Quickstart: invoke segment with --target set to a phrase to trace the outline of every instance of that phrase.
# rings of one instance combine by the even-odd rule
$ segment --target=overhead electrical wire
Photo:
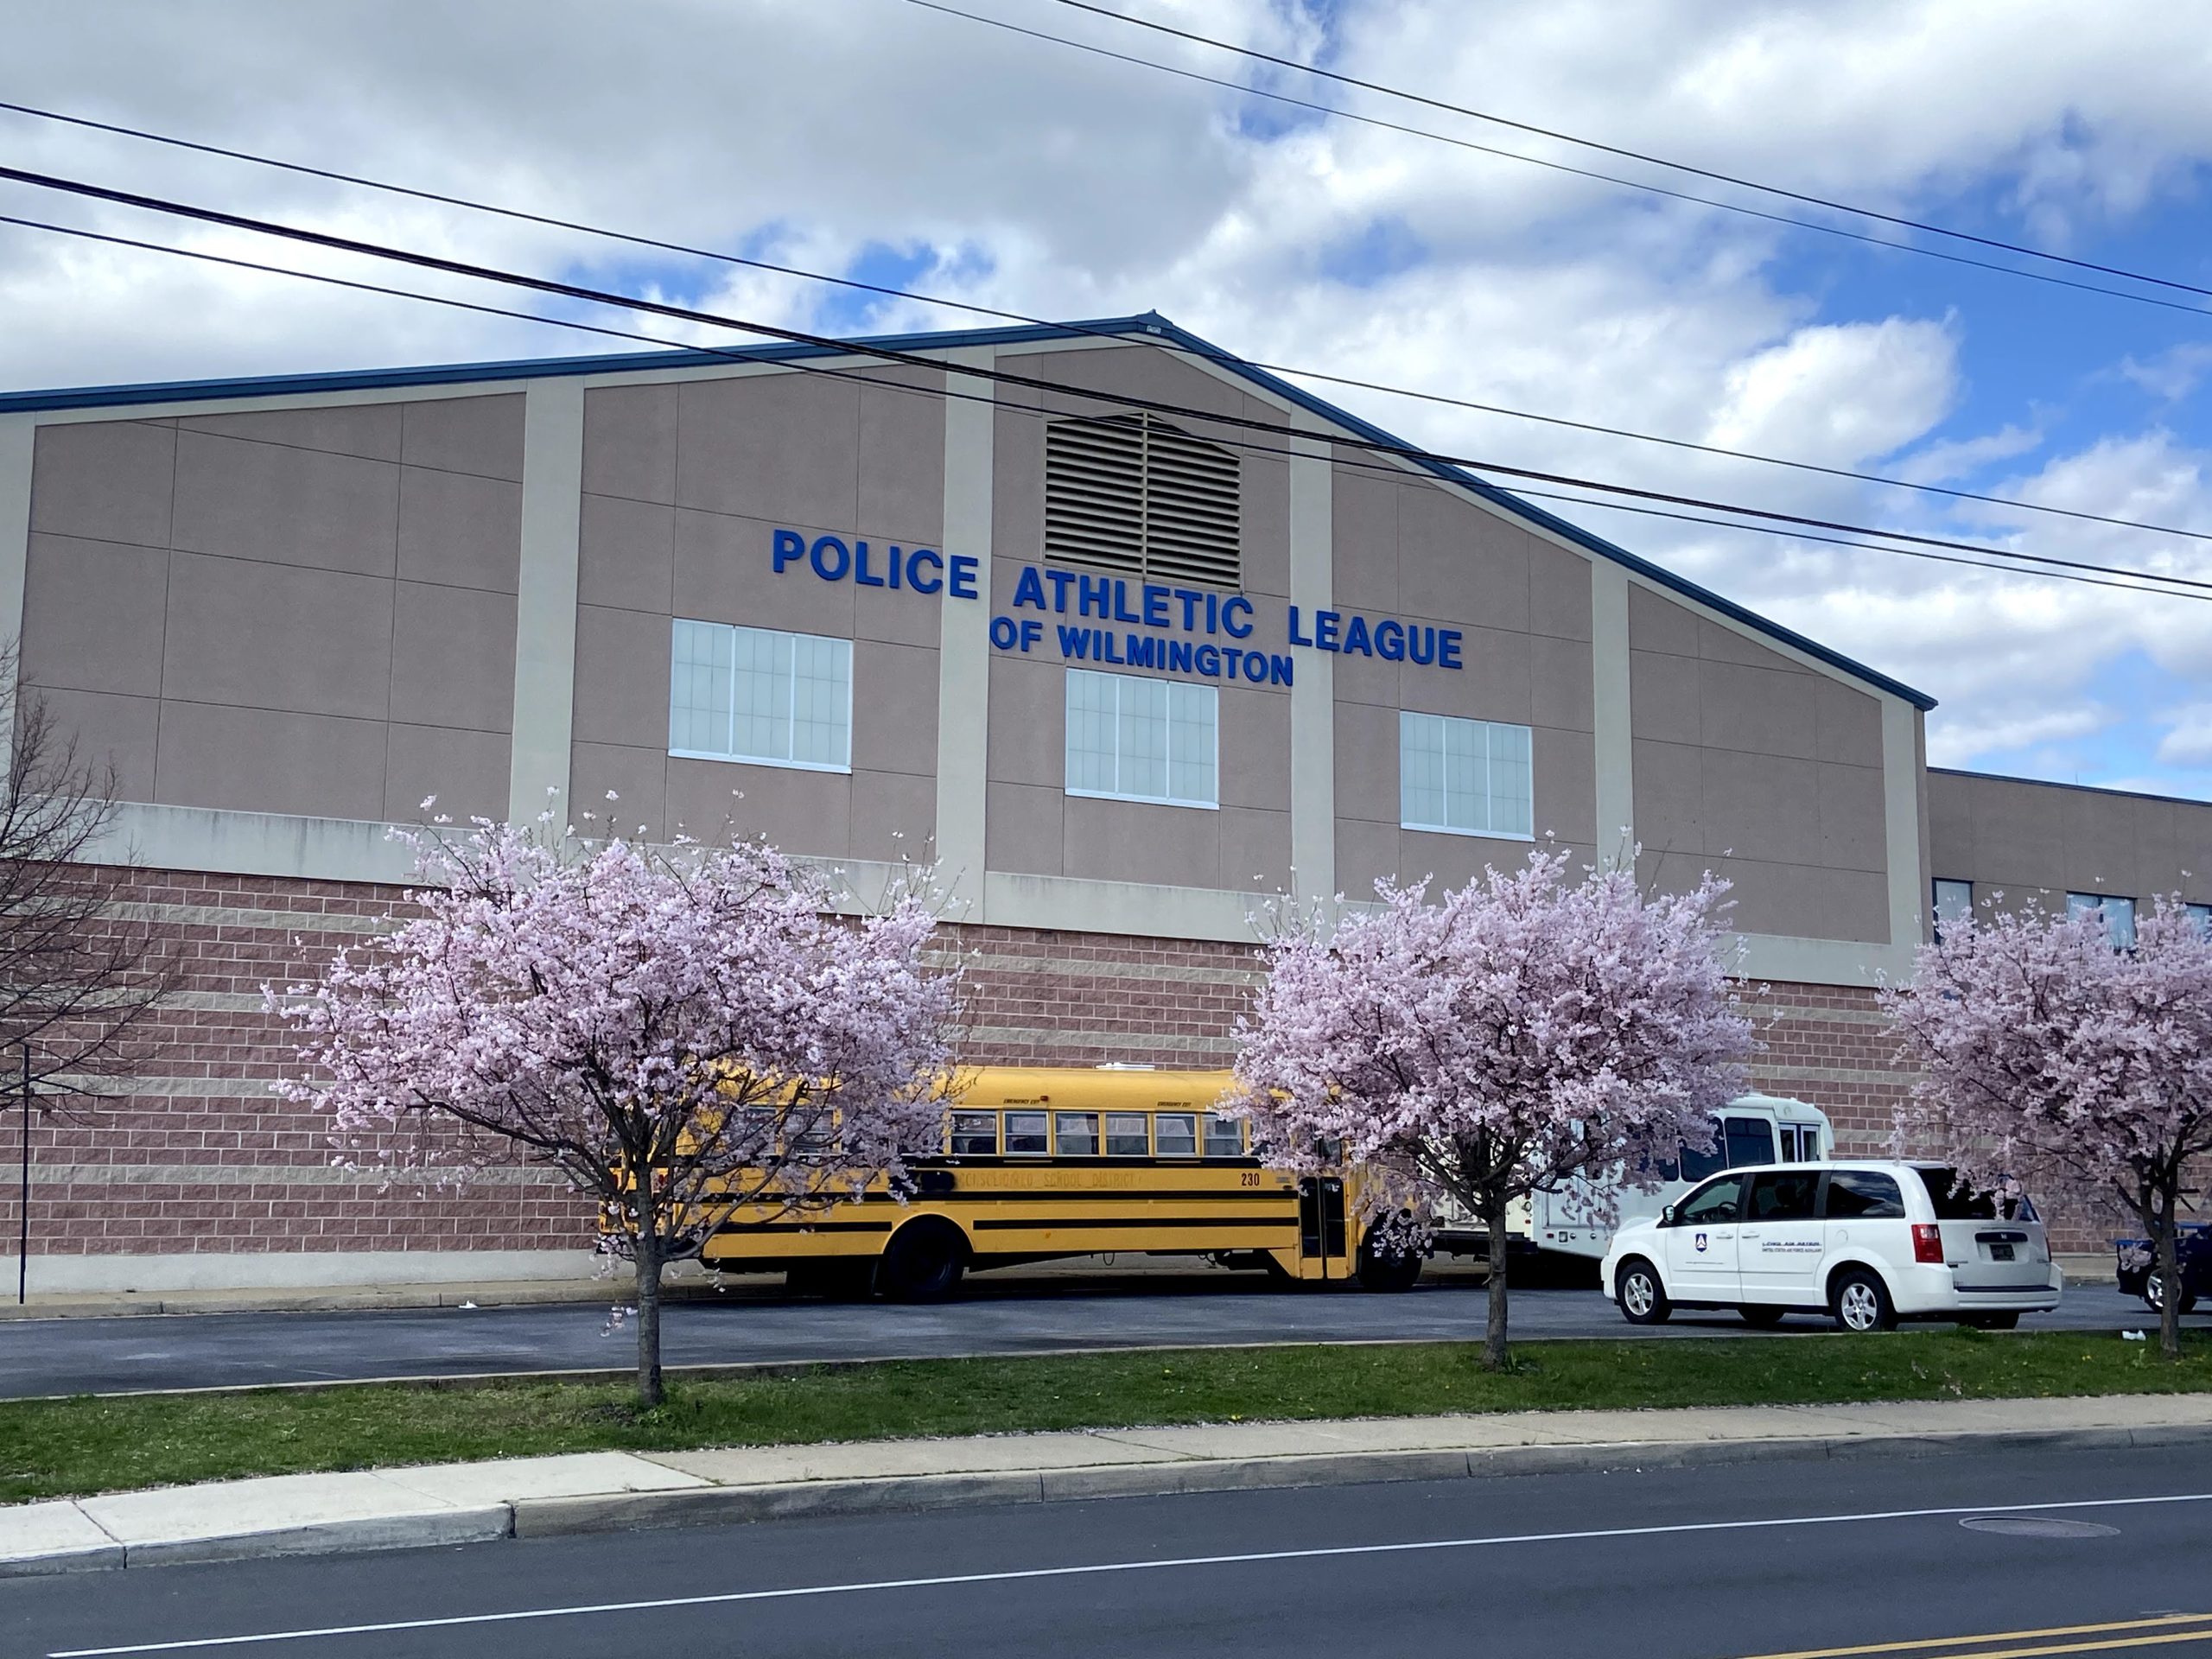
[[[1094,330],[1007,309],[609,228],[83,117],[0,99],[3,111],[298,175],[660,251],[1035,327],[1065,327],[1082,334]],[[1536,412],[1293,365],[1254,360],[1252,365],[1274,373],[1590,433],[1969,502],[2196,540],[2212,541],[2212,533],[1749,451]],[[1202,360],[1228,360],[1225,353],[1198,350],[1173,341],[1160,341],[1163,348]],[[924,0],[912,3],[987,23],[997,21]]]
[[[919,397],[986,402],[1012,412],[1046,417],[1044,410],[998,404],[995,396],[911,385],[791,359],[766,358],[759,350],[690,344],[627,329],[312,271],[18,216],[0,214],[0,223],[203,263],[623,340],[738,362],[773,365]],[[1814,542],[1982,570],[2015,579],[2057,581],[2199,601],[2212,601],[2212,592],[2190,591],[2212,583],[2005,550],[1989,550],[2055,569],[2028,569],[1930,551],[1616,502],[1552,491],[1526,489],[1518,495],[1712,525],[1796,541]],[[1223,436],[1217,441],[1254,453],[1287,458],[1299,452]],[[1336,464],[1402,478],[1403,470],[1383,461],[1338,459]],[[2129,578],[2120,582],[2083,573],[2094,571]]]
[[[854,341],[470,263],[2,165],[0,179],[471,278],[810,346],[846,356],[863,356],[944,374],[949,365],[924,354],[880,342]],[[1830,520],[1453,455],[1378,439],[1339,433],[1331,440],[1337,445],[1429,466],[1465,468],[1670,505],[1726,512],[1781,524],[1798,525],[1999,558],[2056,564],[2074,563],[1988,544]],[[949,372],[969,378],[1071,397],[1122,410],[1142,410],[1196,421],[1209,428],[1256,431],[1291,442],[1312,437],[1298,427],[1123,393],[1111,393],[1003,370],[958,367]],[[2183,587],[2212,588],[2212,583],[2121,567],[2098,567],[2108,573]],[[786,367],[810,366],[778,359]]]
[[[1554,141],[1814,207],[2051,263],[2204,296],[2212,296],[2212,288],[2073,257],[1818,195],[1565,132],[1346,74],[1116,10],[1088,0],[1058,0],[1059,4],[1128,25],[1339,84]]]
[[[2201,316],[2212,315],[2212,307],[2181,302],[1939,249],[1574,165],[1355,111],[1125,53],[931,0],[906,0],[918,7],[1123,63],[1336,118],[1430,140],[1491,156],[1896,251],[2149,306]]]

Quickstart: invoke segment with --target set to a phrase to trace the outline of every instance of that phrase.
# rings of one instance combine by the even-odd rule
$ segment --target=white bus
[[[1717,1118],[1713,1148],[1702,1153],[1688,1149],[1660,1167],[1661,1185],[1646,1193],[1623,1181],[1613,1186],[1618,1224],[1656,1216],[1691,1187],[1723,1169],[1818,1160],[1834,1154],[1833,1127],[1821,1109],[1797,1099],[1751,1093],[1734,1099]],[[1538,1193],[1515,1206],[1509,1218],[1510,1270],[1539,1279],[1555,1268],[1581,1278],[1605,1255],[1615,1226],[1593,1226],[1587,1221],[1593,1184],[1579,1179],[1560,1190]],[[1474,1219],[1447,1202],[1438,1210],[1433,1241],[1437,1252],[1456,1255],[1486,1256],[1487,1239]]]

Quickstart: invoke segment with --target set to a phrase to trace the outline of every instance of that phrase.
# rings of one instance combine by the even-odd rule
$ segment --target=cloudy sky
[[[13,19],[0,99],[1036,316],[1090,317],[1154,309],[1252,359],[1573,419],[2152,523],[2203,537],[2090,524],[1316,384],[1354,412],[1441,451],[1796,512],[2212,580],[2212,318],[2205,296],[2046,264],[2037,268],[2170,302],[2157,306],[1899,251],[1300,109],[889,0],[478,0],[457,6],[271,0],[84,0]],[[1379,83],[1647,154],[2179,283],[2212,288],[2204,188],[2212,150],[2212,16],[2195,6],[1993,0],[1862,0],[1858,5],[1677,0],[1115,0],[1116,5]],[[1578,506],[1556,510],[1934,695],[1933,760],[2212,798],[2212,602],[2015,576]],[[0,389],[615,349],[586,334],[219,269],[0,224]],[[961,327],[974,315],[652,251],[0,112],[0,154],[22,165],[791,326],[835,331]],[[1255,64],[1042,0],[952,0],[976,14],[1437,134],[1866,232],[1859,220]],[[513,296],[0,183],[0,213],[513,306]],[[543,314],[687,339],[666,321],[567,305]],[[2035,263],[1916,232],[1887,233],[1997,264]]]

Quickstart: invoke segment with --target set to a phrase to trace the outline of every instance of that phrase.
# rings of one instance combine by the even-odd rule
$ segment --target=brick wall
[[[268,1084],[292,1064],[286,1033],[262,1007],[261,986],[314,977],[332,954],[385,927],[404,902],[397,889],[366,885],[139,871],[120,880],[118,915],[163,934],[181,957],[182,983],[150,1026],[137,1093],[36,1127],[33,1251],[56,1254],[575,1249],[590,1242],[590,1210],[548,1178],[527,1168],[498,1171],[461,1192],[376,1181],[334,1166],[322,1122],[268,1093]],[[1115,1059],[1191,1068],[1227,1065],[1234,1020],[1259,980],[1254,946],[981,927],[948,928],[948,946],[967,954],[969,988],[966,1056],[976,1063],[1086,1065]],[[1759,988],[1751,999],[1765,1047],[1752,1068],[1757,1087],[1821,1104],[1847,1152],[1879,1150],[1908,1080],[1894,1062],[1871,991],[1783,984]],[[0,1200],[0,1239],[15,1236],[14,1185]]]

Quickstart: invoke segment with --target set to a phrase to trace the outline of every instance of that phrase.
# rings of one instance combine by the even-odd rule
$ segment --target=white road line
[[[363,1635],[887,1591],[918,1589],[1103,1574],[1482,1548],[1788,1528],[1910,1519],[2212,1502],[2212,1492],[2140,1497],[1962,1506],[1509,1535],[1124,1561],[778,1588],[423,1618],[52,1651],[46,1659],[93,1659]]]

